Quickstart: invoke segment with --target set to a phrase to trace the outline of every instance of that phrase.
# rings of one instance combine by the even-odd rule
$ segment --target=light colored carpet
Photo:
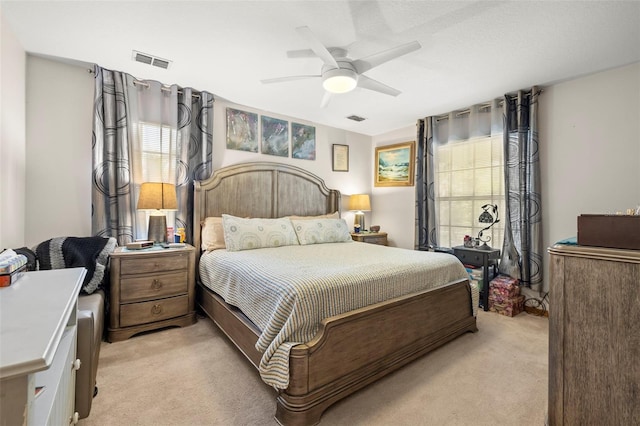
[[[481,311],[477,314],[479,332],[466,334],[330,407],[323,415],[321,425],[475,425],[543,425],[547,403],[548,363],[548,319],[523,313],[513,318]],[[99,395],[94,399],[90,416],[80,421],[81,426],[112,425],[275,425],[275,392],[263,383],[251,365],[208,318],[200,317],[195,325],[152,332],[117,343],[103,343],[98,372]]]

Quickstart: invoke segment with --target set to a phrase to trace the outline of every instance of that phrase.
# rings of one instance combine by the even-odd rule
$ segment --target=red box
[[[525,298],[523,294],[509,299],[505,299],[500,301],[494,299],[490,293],[489,298],[489,307],[490,311],[495,312],[499,314],[511,317],[516,316],[524,310],[524,302]]]
[[[491,280],[489,287],[489,298],[493,297],[495,302],[503,303],[507,300],[516,297],[520,295],[519,280],[505,275],[501,275]]]

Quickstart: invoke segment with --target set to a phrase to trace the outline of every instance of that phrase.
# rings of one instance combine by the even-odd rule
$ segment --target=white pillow
[[[224,232],[222,224],[222,217],[207,217],[202,225],[201,234],[201,248],[205,251],[210,251],[218,249],[225,249]]]
[[[273,219],[259,218],[246,219],[224,214],[222,216],[225,244],[228,251],[236,251],[292,245],[299,245],[298,240],[290,219],[286,218]]]
[[[296,234],[301,245],[317,244],[352,241],[349,229],[344,219],[307,219],[303,220],[291,220]]]
[[[328,214],[313,216],[297,216],[293,215],[289,216],[285,216],[292,220],[301,220],[322,219],[339,219],[339,213],[337,210],[336,212]]]

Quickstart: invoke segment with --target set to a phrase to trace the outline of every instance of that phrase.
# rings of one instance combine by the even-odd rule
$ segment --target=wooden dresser
[[[556,245],[550,249],[549,356],[549,425],[640,425],[640,251],[611,249],[597,247]]]
[[[28,272],[9,287],[0,288],[0,425],[66,425],[78,423],[79,417],[75,409],[75,373],[82,366],[76,357],[77,339],[77,298],[87,271],[83,267],[53,270]],[[36,388],[41,390],[36,396]]]
[[[137,333],[172,326],[184,326],[192,324],[196,321],[195,312],[195,257],[196,251],[193,246],[187,245],[183,248],[162,248],[156,247],[140,250],[128,250],[122,247],[118,248],[111,254],[110,267],[110,304],[108,338],[111,342],[127,339]]]

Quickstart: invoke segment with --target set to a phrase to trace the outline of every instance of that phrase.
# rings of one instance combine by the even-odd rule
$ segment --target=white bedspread
[[[348,242],[301,246],[297,245],[235,252],[220,250],[205,253],[201,258],[199,270],[203,284],[217,293],[228,303],[239,308],[262,332],[255,347],[263,353],[259,368],[262,379],[268,384],[281,389],[287,388],[289,380],[289,351],[292,346],[311,340],[317,332],[322,319],[425,289],[434,289],[469,276],[458,258],[448,254],[417,251],[362,243]]]

